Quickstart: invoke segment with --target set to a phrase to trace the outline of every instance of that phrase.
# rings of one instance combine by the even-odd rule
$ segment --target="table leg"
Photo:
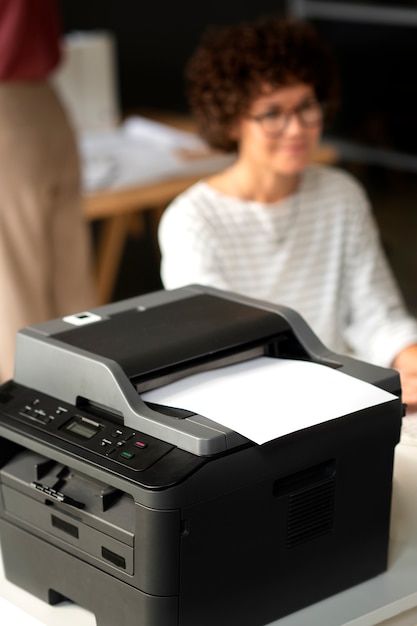
[[[97,296],[100,305],[108,303],[111,299],[121,262],[123,253],[128,235],[130,231],[132,215],[127,213],[107,219],[100,225],[100,229],[98,243],[96,267],[97,287]],[[138,215],[135,215],[136,227]]]

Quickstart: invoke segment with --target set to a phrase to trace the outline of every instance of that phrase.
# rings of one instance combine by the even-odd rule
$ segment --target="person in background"
[[[60,18],[55,0],[1,0],[0,5],[0,304],[0,383],[12,377],[14,364],[15,338],[18,328],[92,307],[95,301],[92,276],[90,236],[82,215],[82,199],[80,185],[80,169],[75,137],[64,110],[48,79],[60,62]]]
[[[339,97],[337,66],[332,52],[310,23],[288,18],[270,15],[250,22],[208,29],[188,63],[186,73],[189,103],[201,134],[211,147],[236,154],[235,162],[224,171],[198,182],[180,195],[167,208],[160,222],[161,278],[165,288],[170,289],[193,283],[204,284],[291,307],[300,313],[327,347],[380,365],[396,367],[401,373],[404,402],[417,409],[417,322],[408,314],[382,249],[367,197],[361,185],[348,173],[332,166],[311,164],[325,123],[334,115]]]

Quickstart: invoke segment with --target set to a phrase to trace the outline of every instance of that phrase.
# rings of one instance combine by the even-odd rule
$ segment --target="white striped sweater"
[[[161,275],[164,287],[168,289],[194,283],[212,286],[290,307],[299,312],[327,347],[337,352],[350,352],[365,360],[387,366],[401,349],[417,341],[417,322],[407,312],[382,248],[366,194],[358,182],[346,172],[333,167],[313,165],[306,170],[296,193],[275,205],[244,201],[221,193],[201,180],[176,198],[165,211],[159,226],[159,241],[162,258]]]

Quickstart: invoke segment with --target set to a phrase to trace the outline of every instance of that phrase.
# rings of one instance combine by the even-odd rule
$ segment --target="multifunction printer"
[[[0,388],[0,538],[6,578],[52,605],[68,599],[94,612],[98,626],[262,626],[379,574],[387,568],[394,449],[399,440],[403,410],[399,373],[328,351],[296,311],[196,284],[170,291],[158,291],[22,329],[17,335],[15,376]],[[305,360],[336,370],[389,392],[384,402],[296,430],[259,445],[242,434],[189,409],[145,401],[148,391],[201,372],[259,358]],[[278,377],[275,384],[276,397],[285,392]],[[273,419],[291,420],[291,410]],[[303,394],[303,380],[299,379],[299,395]],[[331,390],[324,388],[319,391],[324,398]]]

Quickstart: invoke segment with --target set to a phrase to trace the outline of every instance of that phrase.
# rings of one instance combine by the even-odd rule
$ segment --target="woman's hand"
[[[401,351],[394,360],[392,364],[393,368],[399,371],[401,380],[402,392],[402,400],[407,406],[408,412],[413,412],[417,411],[417,344],[414,344]]]

